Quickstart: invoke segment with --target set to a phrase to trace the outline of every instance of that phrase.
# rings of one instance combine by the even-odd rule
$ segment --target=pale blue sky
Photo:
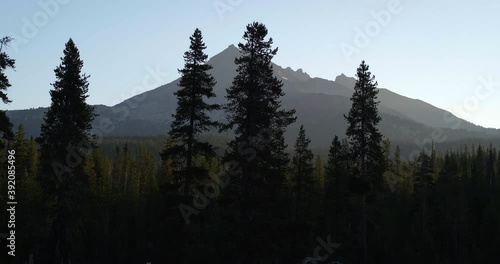
[[[261,0],[201,0],[135,1],[59,0],[3,0],[0,4],[0,36],[11,35],[18,39],[8,51],[16,61],[17,71],[8,73],[12,86],[8,93],[13,102],[9,105],[2,105],[2,109],[20,109],[50,105],[49,91],[54,80],[53,69],[59,64],[65,42],[71,37],[76,42],[85,63],[84,72],[91,75],[89,103],[112,105],[131,96],[151,69],[158,69],[169,74],[161,78],[161,83],[168,83],[178,77],[177,69],[183,66],[182,54],[188,47],[188,38],[197,26],[203,32],[209,56],[217,54],[228,46],[239,42],[247,24],[255,20],[265,23],[279,50],[274,62],[282,66],[303,69],[312,76],[331,79],[342,73],[353,77],[361,59],[367,60],[380,85],[405,96],[420,99],[457,114],[466,119],[483,126],[500,128],[500,50],[500,2],[493,0],[464,1],[460,0],[399,0],[396,8],[387,8],[391,0],[313,0],[309,1]],[[364,32],[366,27],[378,22],[372,15],[381,11],[393,12],[390,21],[368,37],[370,43],[361,47],[348,60],[340,48],[347,45],[354,47],[357,28]],[[497,85],[489,89],[483,87],[475,94],[481,78],[488,79],[489,75]],[[41,3],[57,3],[57,8],[44,11]],[[36,35],[26,30],[26,23],[35,23]],[[216,4],[230,8],[225,11],[216,9]]]

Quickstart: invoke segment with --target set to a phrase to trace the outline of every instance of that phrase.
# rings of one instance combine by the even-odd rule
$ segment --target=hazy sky
[[[465,1],[461,0],[402,0],[398,1],[382,0],[314,0],[310,1],[270,0],[170,0],[164,1],[30,0],[2,0],[0,4],[0,36],[10,35],[17,38],[8,52],[16,61],[16,71],[7,72],[12,85],[8,92],[12,104],[0,106],[5,109],[20,109],[50,105],[49,91],[54,80],[54,69],[60,62],[64,45],[70,37],[76,42],[85,65],[84,72],[90,75],[90,104],[113,105],[135,94],[146,76],[152,76],[147,89],[156,83],[167,84],[178,77],[177,69],[183,66],[183,53],[188,47],[188,38],[198,26],[202,31],[211,57],[231,45],[240,42],[246,25],[253,21],[264,22],[279,51],[274,61],[283,67],[302,68],[313,77],[332,79],[342,73],[353,77],[361,60],[366,60],[379,83],[379,87],[385,87],[402,95],[423,100],[454,113],[479,125],[500,128],[500,15],[500,2],[496,0]]]

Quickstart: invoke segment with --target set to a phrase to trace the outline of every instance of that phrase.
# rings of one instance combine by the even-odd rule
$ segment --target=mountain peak
[[[234,62],[235,58],[240,56],[240,52],[238,48],[233,44],[231,44],[225,49],[219,53],[213,56],[209,61],[210,64],[225,67],[229,67],[228,63],[232,65]]]
[[[301,69],[299,69],[295,71],[290,67],[284,68],[278,65],[274,64],[275,72],[275,74],[283,79],[291,81],[305,81],[311,79],[311,77]]]
[[[238,51],[239,53],[239,48],[235,45],[234,44],[230,44],[225,50],[220,53],[229,52],[234,53],[234,51]]]
[[[352,77],[349,77],[342,73],[340,74],[342,75],[337,76],[335,80],[335,82],[341,85],[350,89],[353,89],[356,83],[356,79]]]

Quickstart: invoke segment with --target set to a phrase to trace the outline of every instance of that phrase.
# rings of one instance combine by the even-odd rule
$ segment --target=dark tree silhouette
[[[318,199],[313,199],[318,192],[317,185],[318,184],[317,180],[314,176],[314,167],[313,163],[314,155],[309,146],[311,141],[306,135],[303,125],[301,125],[294,147],[294,152],[291,165],[291,185],[295,200],[295,206],[293,214],[294,218],[294,222],[292,248],[292,252],[295,254],[306,254],[302,250],[298,250],[301,244],[299,240],[305,239],[313,227],[309,224],[315,221],[312,216],[314,211],[313,208],[318,203]],[[295,257],[301,257],[299,255]]]
[[[234,59],[237,66],[237,74],[227,92],[228,104],[224,106],[228,122],[224,125],[223,129],[233,129],[236,138],[229,143],[229,147],[224,159],[240,165],[234,171],[241,172],[232,181],[233,191],[225,192],[237,195],[232,200],[239,200],[240,206],[238,221],[247,230],[242,232],[242,238],[256,232],[256,225],[248,224],[256,221],[255,217],[258,205],[268,200],[270,193],[275,193],[282,181],[283,173],[276,173],[278,169],[288,162],[286,156],[281,155],[285,147],[283,137],[283,133],[287,126],[295,121],[294,110],[286,110],[282,107],[280,99],[285,94],[282,90],[283,83],[274,75],[272,61],[278,49],[272,49],[273,38],[266,39],[268,31],[265,25],[261,23],[255,22],[248,25],[243,36],[245,43],[239,43],[238,47],[241,53],[241,57]],[[255,246],[241,245],[255,251],[245,251],[248,262],[254,261],[250,255],[255,256],[263,244],[255,241],[245,240],[244,243],[255,243]]]
[[[368,258],[367,245],[366,236],[367,238],[366,221],[367,216],[366,199],[366,195],[370,192],[380,187],[384,168],[383,152],[381,146],[382,136],[377,127],[381,119],[378,113],[377,104],[378,106],[377,96],[378,92],[377,87],[377,83],[369,70],[369,66],[363,60],[357,71],[357,80],[351,100],[352,106],[349,113],[345,117],[348,122],[348,126],[346,133],[350,143],[352,156],[359,164],[360,173],[359,178],[359,186],[362,197],[361,236],[361,246],[363,250],[363,263],[367,264]]]
[[[325,214],[327,215],[326,219],[332,233],[333,238],[338,241],[346,242],[348,234],[348,215],[350,192],[349,184],[351,169],[351,162],[348,143],[346,139],[342,140],[342,141],[335,135],[330,146],[328,154],[328,159],[325,172],[325,206],[326,204]]]
[[[313,174],[314,170],[313,161],[314,155],[311,150],[309,146],[311,140],[306,137],[305,131],[303,125],[301,125],[297,139],[294,148],[294,153],[292,161],[292,180],[294,187],[295,191],[296,205],[296,217],[298,214],[298,207],[302,200],[304,195],[306,195],[312,191],[316,180]]]
[[[79,52],[72,39],[65,44],[64,55],[61,59],[61,64],[55,69],[56,81],[51,85],[55,88],[50,91],[51,104],[42,123],[40,137],[36,139],[40,145],[41,157],[41,169],[40,180],[45,193],[50,220],[50,228],[47,255],[51,262],[64,263],[74,263],[73,254],[73,242],[78,240],[78,228],[81,218],[80,205],[85,196],[87,189],[87,180],[84,170],[86,157],[94,147],[93,138],[91,131],[91,124],[95,117],[94,108],[86,103],[88,88],[88,76],[81,73],[83,65]]]
[[[183,194],[188,197],[191,185],[199,184],[206,180],[208,172],[200,166],[195,164],[195,159],[204,156],[215,156],[214,147],[210,144],[199,140],[199,135],[219,125],[217,122],[210,120],[208,112],[220,109],[220,105],[207,103],[205,99],[216,97],[213,88],[216,84],[215,80],[209,72],[213,67],[206,63],[208,56],[204,52],[206,46],[203,40],[201,31],[197,28],[194,33],[190,38],[190,50],[185,52],[184,56],[185,64],[184,68],[178,72],[182,75],[179,85],[181,89],[175,92],[178,101],[178,105],[174,117],[169,134],[172,140],[172,144],[161,153],[163,160],[171,159],[178,164],[175,172],[179,180],[183,182],[184,186]]]
[[[5,71],[8,69],[15,69],[15,60],[11,58],[5,51],[5,50],[13,39],[8,36],[0,39],[0,99],[6,104],[11,102],[7,95],[7,90],[11,85],[6,75]],[[2,133],[2,138],[9,140],[13,139],[14,133],[13,135],[12,128],[13,126],[9,119],[6,115],[5,111],[0,110],[0,133]],[[4,147],[4,143],[0,141],[0,147],[2,148]]]

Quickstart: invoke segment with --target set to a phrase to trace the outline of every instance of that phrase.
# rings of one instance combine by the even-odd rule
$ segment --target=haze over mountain
[[[343,115],[347,113],[351,106],[350,100],[356,80],[343,74],[339,75],[334,81],[318,78],[312,78],[301,69],[296,70],[274,64],[275,76],[281,77],[286,95],[283,99],[283,107],[297,109],[297,122],[289,127],[285,136],[289,146],[295,137],[300,124],[304,124],[312,140],[312,147],[326,149],[335,134],[341,136],[345,134],[346,124]],[[379,108],[382,119],[379,130],[392,141],[409,146],[404,151],[408,152],[418,147],[418,142],[437,143],[475,138],[487,139],[500,135],[500,130],[485,128],[459,118],[448,112],[423,101],[403,96],[381,87],[378,97],[381,102]],[[96,105],[96,111],[100,116],[94,121],[94,128],[100,129],[103,135],[166,135],[177,105],[177,99],[174,93],[178,88],[178,79],[172,82],[130,98],[114,106]],[[236,73],[235,58],[240,55],[237,46],[231,45],[225,50],[211,58],[209,62],[213,67],[212,74],[218,82],[214,90],[217,96],[214,101],[220,103],[225,103],[226,90],[231,84]],[[16,127],[22,122],[28,135],[37,136],[40,132],[40,127],[46,108],[8,111],[7,113]],[[216,120],[224,121],[226,115],[221,111],[211,113]]]

